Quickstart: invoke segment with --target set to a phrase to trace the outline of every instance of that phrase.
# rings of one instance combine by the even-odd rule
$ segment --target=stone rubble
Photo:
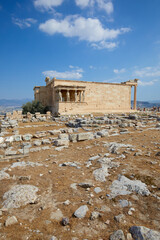
[[[8,117],[1,122],[0,145],[0,177],[1,185],[0,218],[0,238],[8,239],[11,233],[12,224],[19,236],[27,239],[46,239],[59,240],[64,239],[81,240],[103,240],[107,239],[116,240],[155,240],[160,239],[160,229],[159,225],[160,213],[159,202],[160,198],[159,191],[159,180],[157,176],[159,169],[160,144],[158,136],[160,129],[160,117],[155,114],[147,114],[132,113],[130,114],[107,114],[103,116],[95,116],[91,115],[85,116],[62,116],[48,119],[40,114],[30,115],[25,119],[13,120]],[[12,236],[15,238],[15,231]],[[141,135],[141,141],[138,140]]]
[[[18,208],[22,206],[25,206],[26,204],[33,203],[35,202],[37,198],[37,194],[36,193],[40,190],[36,187],[31,185],[17,185],[13,187],[3,195],[3,199],[5,200],[3,203],[3,208],[8,208],[6,209],[13,208]]]
[[[143,196],[147,196],[151,193],[150,192],[147,188],[146,184],[141,182],[142,181],[136,180],[131,180],[124,176],[119,175],[118,180],[114,180],[111,186],[110,187],[111,192],[110,194],[110,198],[114,198],[119,195],[127,195],[133,193],[131,192],[136,192],[136,193],[141,195]]]

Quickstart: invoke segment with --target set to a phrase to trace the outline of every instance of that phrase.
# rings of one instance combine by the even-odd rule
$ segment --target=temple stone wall
[[[66,85],[70,86],[71,84],[77,86],[77,84],[80,86],[85,86],[85,98],[84,102],[79,103],[65,102],[59,102],[59,113],[64,114],[88,113],[92,112],[123,111],[129,111],[131,108],[131,86],[119,84],[93,83],[87,82],[67,81],[55,80],[55,86]]]
[[[37,85],[34,89],[35,96],[35,100],[41,101],[43,105],[50,107],[50,111],[55,114],[79,114],[77,113],[84,114],[92,113],[123,112],[129,112],[131,109],[131,87],[134,86],[134,110],[136,110],[136,101],[137,83],[137,79],[128,81],[120,84],[112,83],[91,82],[79,81],[65,80],[61,80],[54,78],[51,80],[47,77],[45,80],[47,85],[42,87]]]

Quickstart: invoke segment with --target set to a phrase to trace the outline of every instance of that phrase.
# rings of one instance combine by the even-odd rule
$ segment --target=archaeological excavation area
[[[24,118],[14,118],[10,115],[0,121],[0,228],[0,240],[11,240],[110,240],[160,240],[160,114],[155,112],[141,112],[128,114],[97,114],[53,117],[49,114],[41,116],[40,114],[33,115],[29,114]]]

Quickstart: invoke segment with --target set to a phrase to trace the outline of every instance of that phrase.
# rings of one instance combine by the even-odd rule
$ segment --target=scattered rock
[[[150,229],[143,226],[132,226],[129,230],[132,235],[133,239],[136,240],[159,240],[160,238],[160,232],[153,230]]]
[[[119,222],[120,223],[124,223],[125,221],[125,215],[124,214],[120,214],[114,217],[115,221]]]
[[[74,216],[78,218],[84,218],[86,214],[89,209],[88,209],[87,205],[84,205],[80,207],[74,212]]]
[[[0,172],[0,180],[7,179],[11,178],[10,177],[10,175],[4,171],[2,169]]]
[[[63,146],[68,146],[69,144],[69,140],[65,139],[58,139],[54,141],[54,145],[58,147]]]
[[[106,177],[109,176],[108,169],[108,167],[104,165],[103,164],[102,168],[94,170],[93,173],[94,176],[97,181],[104,182],[106,181]]]
[[[85,183],[80,183],[77,185],[83,188],[90,188],[94,186],[93,183],[89,182],[83,182]]]
[[[119,200],[119,204],[122,208],[126,207],[131,206],[131,202],[130,202],[127,200],[121,199],[123,200]]]
[[[5,221],[5,226],[7,227],[15,224],[19,222],[18,221],[16,217],[14,216],[10,217]]]
[[[32,185],[17,185],[13,187],[7,192],[3,195],[3,199],[7,199],[3,202],[3,207],[6,208],[18,208],[22,206],[26,205],[30,203],[35,203],[35,202],[37,198],[37,193],[39,189],[36,187]]]
[[[66,200],[63,204],[67,206],[71,204],[72,203],[68,200]]]
[[[69,219],[67,218],[63,218],[62,221],[62,225],[65,226],[69,224]]]
[[[57,237],[53,236],[52,236],[50,240],[58,240]]]
[[[148,189],[147,188],[146,184],[141,182],[142,181],[136,180],[131,180],[124,176],[120,175],[118,178],[118,180],[113,181],[112,185],[110,186],[111,194],[110,193],[111,198],[113,198],[119,195],[127,195],[133,193],[131,192],[136,192],[136,193],[141,195],[144,196],[148,196],[150,193]]]
[[[77,139],[78,141],[82,141],[86,140],[93,139],[93,133],[92,132],[89,132],[85,133],[80,133],[77,135]]]
[[[25,141],[30,141],[33,136],[31,135],[33,134],[26,134],[22,136],[22,139]]]
[[[122,230],[118,230],[116,231],[111,235],[109,239],[112,240],[125,240],[125,238],[124,234]]]
[[[102,189],[100,187],[96,187],[95,189],[94,187],[94,192],[98,194],[98,193],[102,192]]]
[[[90,219],[93,220],[97,219],[100,215],[100,213],[95,211],[91,213]]]

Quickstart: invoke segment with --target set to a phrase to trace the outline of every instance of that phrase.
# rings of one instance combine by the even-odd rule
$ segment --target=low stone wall
[[[0,120],[10,119],[13,120],[22,121],[24,119],[32,120],[32,118],[37,118],[35,119],[43,120],[43,118],[47,119],[51,119],[52,116],[50,111],[49,111],[45,114],[40,114],[40,112],[36,112],[35,114],[31,114],[29,111],[27,114],[22,114],[22,111],[17,110],[16,112],[16,110],[14,111],[11,113],[12,112],[8,112],[4,115],[0,115]]]

